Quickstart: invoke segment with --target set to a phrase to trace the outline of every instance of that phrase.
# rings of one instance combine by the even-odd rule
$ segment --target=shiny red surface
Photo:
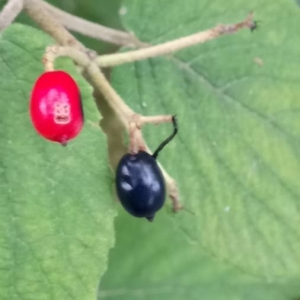
[[[76,83],[70,75],[63,71],[50,71],[42,74],[37,80],[32,91],[30,103],[30,114],[34,127],[38,133],[48,140],[58,142],[65,145],[67,141],[76,137],[82,129],[83,123],[83,113],[79,88]]]

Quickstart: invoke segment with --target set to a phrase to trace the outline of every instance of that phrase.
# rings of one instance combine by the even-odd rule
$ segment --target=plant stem
[[[93,38],[108,42],[116,45],[134,47],[143,47],[147,44],[141,42],[131,34],[126,32],[114,29],[107,27],[101,25],[78,17],[63,11],[53,6],[46,2],[41,1],[45,8],[63,25],[67,28],[71,30]]]
[[[54,70],[54,62],[56,58],[65,56],[71,58],[77,64],[84,68],[85,71],[88,76],[91,83],[97,90],[103,94],[108,103],[118,116],[122,122],[125,128],[128,129],[129,121],[133,115],[135,115],[134,111],[128,106],[125,103],[115,90],[112,87],[104,75],[100,70],[96,63],[91,60],[87,53],[71,47],[66,47],[52,46],[47,48],[43,58],[43,62],[45,66],[45,71],[50,71]]]
[[[9,0],[7,4],[4,7],[0,14],[0,32],[2,31],[12,23],[22,10],[23,8],[23,0]]]
[[[132,117],[135,113],[123,100],[119,95],[113,88],[100,70],[96,63],[92,62],[89,65],[86,70],[94,87],[103,94],[108,103],[121,120],[125,128],[128,130],[130,121]]]
[[[236,33],[238,31],[245,28],[252,29],[255,25],[255,24],[252,18],[252,13],[246,19],[238,23],[227,25],[218,25],[214,28],[181,38],[158,45],[139,50],[116,54],[99,56],[96,60],[99,67],[110,67],[122,64],[136,61],[154,57],[160,56],[172,53],[182,49],[186,48],[212,40],[223,35]]]
[[[40,0],[24,0],[24,9],[27,14],[45,31],[50,35],[61,45],[76,47],[76,48],[84,50],[85,48],[80,42],[76,40],[74,36],[70,34],[68,30],[66,29],[45,9]]]

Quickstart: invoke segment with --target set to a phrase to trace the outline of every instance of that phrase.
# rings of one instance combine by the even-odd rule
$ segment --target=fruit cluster
[[[46,139],[66,145],[69,140],[75,138],[80,132],[83,126],[84,117],[79,88],[74,80],[70,75],[63,71],[47,71],[39,77],[34,86],[32,91],[30,105],[30,113],[32,122],[37,132]],[[153,155],[140,150],[137,154],[125,154],[121,159],[117,168],[116,175],[116,186],[117,194],[123,207],[132,215],[136,217],[143,217],[152,222],[156,212],[162,208],[165,200],[166,189],[163,175],[156,161],[157,156],[164,146],[170,142],[177,133],[177,124],[174,116],[173,121],[174,131],[170,137],[163,141]]]

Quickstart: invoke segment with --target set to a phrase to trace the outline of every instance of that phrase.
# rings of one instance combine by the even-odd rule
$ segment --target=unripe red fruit
[[[80,93],[79,89],[76,83],[70,75],[63,71],[50,71],[42,74],[37,80],[32,91],[30,105],[30,113],[33,125],[40,135],[49,140],[61,143],[62,145],[66,145],[67,141],[77,136],[81,130],[83,125],[83,112]]]

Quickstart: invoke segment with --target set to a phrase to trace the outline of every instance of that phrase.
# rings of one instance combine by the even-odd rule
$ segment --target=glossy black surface
[[[141,151],[134,155],[128,153],[122,157],[117,168],[116,177],[116,187],[118,196],[124,208],[132,215],[138,217],[144,217],[151,221],[152,221],[157,211],[163,206],[166,192],[164,180],[162,173],[157,164],[156,160],[149,154],[143,151]]]

